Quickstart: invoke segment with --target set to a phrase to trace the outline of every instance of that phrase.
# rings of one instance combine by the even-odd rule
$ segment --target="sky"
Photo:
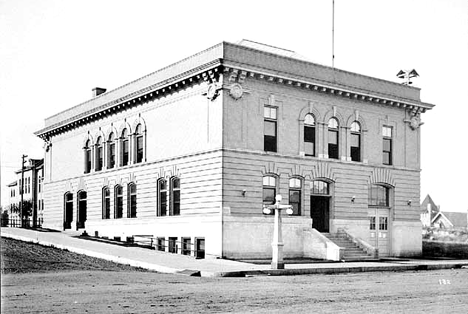
[[[92,87],[113,89],[223,41],[236,42],[243,38],[295,51],[315,63],[331,66],[332,44],[332,0],[247,1],[241,0],[231,1],[185,0],[173,1],[67,0],[0,0],[0,164],[1,205],[7,205],[8,193],[6,185],[16,180],[14,172],[21,167],[21,155],[26,154],[31,158],[43,158],[43,142],[32,133],[44,127],[45,118],[90,99]],[[468,113],[468,5],[467,0],[335,0],[335,68],[397,82],[396,73],[401,69],[416,69],[421,76],[414,80],[414,86],[421,87],[421,101],[437,105],[434,109],[422,115],[422,147],[421,200],[428,194],[446,211],[468,211],[468,154],[466,118]]]

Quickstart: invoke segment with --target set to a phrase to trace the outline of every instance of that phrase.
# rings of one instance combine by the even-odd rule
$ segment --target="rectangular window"
[[[271,205],[275,203],[275,194],[276,196],[275,188],[265,187],[263,189],[263,204],[267,205]]]
[[[315,156],[315,127],[308,126],[304,126],[304,137],[305,151],[305,155],[308,156]]]
[[[103,148],[102,146],[98,146],[97,148],[96,157],[97,157],[96,164],[96,171],[98,171],[102,170],[103,164]]]
[[[124,139],[122,142],[122,166],[125,166],[129,164],[129,143],[127,139]]]
[[[176,190],[174,191],[173,192],[173,215],[180,215],[180,190]]]
[[[157,203],[157,210],[156,215],[159,216],[166,216],[167,214],[167,181],[162,178],[157,181],[157,194],[158,198]]]
[[[165,251],[165,238],[163,237],[158,237],[157,240],[157,250],[160,251]]]
[[[338,159],[338,131],[332,130],[328,130],[328,154],[329,158],[336,159]]]
[[[109,143],[109,155],[108,168],[114,168],[115,166],[115,143],[111,143],[110,145]]]
[[[168,245],[168,249],[169,253],[177,253],[178,249],[177,244],[177,237],[169,237]]]
[[[180,215],[180,180],[177,178],[172,178],[171,181],[171,204],[170,215]]]
[[[191,255],[191,238],[187,238],[182,238],[182,247],[181,254],[186,255]]]
[[[389,207],[389,191],[390,189],[386,187],[377,185],[372,185],[369,190],[369,206]]]
[[[277,152],[277,121],[276,123],[277,115],[277,109],[272,107],[264,107],[264,151]]]
[[[89,173],[91,170],[91,149],[86,149],[85,152],[85,173]]]
[[[372,217],[370,217],[370,230],[376,230],[376,217],[374,216]]]
[[[289,205],[292,205],[293,207],[293,215],[301,215],[301,191],[299,190],[294,190],[290,189],[289,194]]]
[[[354,161],[358,162],[361,161],[361,143],[360,134],[353,134],[352,132],[351,137],[351,160]]]
[[[123,216],[123,190],[121,186],[117,186],[115,190],[115,218],[122,218]]]
[[[379,217],[379,230],[388,230],[388,217]]]
[[[137,192],[136,185],[134,184],[129,184],[128,187],[128,218],[136,218],[137,214]]]
[[[143,136],[138,136],[136,139],[136,163],[139,163],[143,161]]]
[[[383,134],[383,161],[382,161],[384,165],[392,165],[392,128],[387,126],[383,126],[382,132]]]

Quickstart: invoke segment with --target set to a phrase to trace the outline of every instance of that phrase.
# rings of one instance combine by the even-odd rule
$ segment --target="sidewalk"
[[[16,228],[1,228],[1,236],[58,248],[123,264],[139,267],[164,273],[176,273],[209,277],[225,277],[259,275],[288,275],[311,274],[326,274],[356,272],[383,271],[428,270],[468,267],[468,260],[434,260],[412,259],[394,259],[390,261],[371,262],[326,263],[286,264],[284,270],[272,270],[269,265],[260,265],[221,259],[197,259],[183,255],[166,253],[139,247],[127,247],[82,239],[60,232],[46,232]]]

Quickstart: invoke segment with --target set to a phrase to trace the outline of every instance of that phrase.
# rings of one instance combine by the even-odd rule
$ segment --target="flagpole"
[[[334,69],[334,61],[335,57],[334,52],[334,10],[335,4],[334,6],[335,1],[333,0],[332,1],[332,66]]]

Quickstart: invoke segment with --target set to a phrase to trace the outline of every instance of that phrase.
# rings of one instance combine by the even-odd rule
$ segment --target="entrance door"
[[[85,222],[87,218],[87,193],[86,191],[82,191],[78,193],[78,206],[77,225],[77,229],[85,228]]]
[[[321,232],[329,232],[329,213],[330,197],[322,196],[311,196],[311,207],[310,209],[312,221],[312,227]]]
[[[369,210],[370,224],[370,244],[375,247],[379,249],[379,257],[390,256],[390,251],[389,216],[389,208],[373,208]]]
[[[65,196],[65,201],[64,220],[64,230],[67,229],[71,229],[71,224],[73,220],[73,194],[71,193],[66,193]]]

